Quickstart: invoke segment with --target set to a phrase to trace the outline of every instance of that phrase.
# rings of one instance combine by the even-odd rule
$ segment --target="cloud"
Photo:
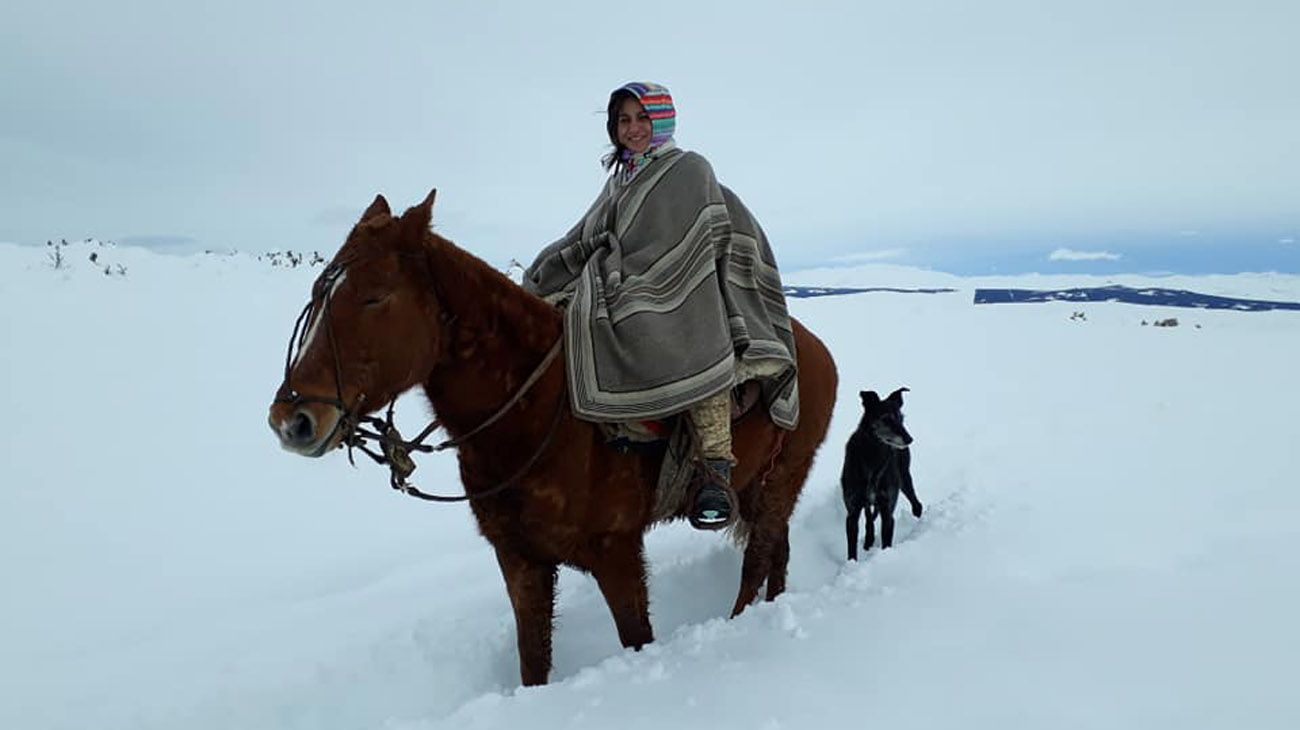
[[[1154,237],[1202,228],[1199,241],[1235,221],[1293,229],[1300,175],[1300,145],[1279,143],[1300,125],[1300,95],[1277,93],[1293,85],[1300,2],[1179,14],[1176,33],[1122,34],[1098,56],[1096,39],[1114,36],[1118,7],[1129,30],[1168,25],[1160,3],[1062,3],[1050,13],[1024,13],[1019,2],[959,3],[899,3],[882,23],[878,3],[836,3],[834,23],[793,3],[757,3],[743,14],[719,4],[668,1],[660,13],[691,13],[695,23],[674,24],[663,40],[675,49],[654,71],[678,101],[680,145],[705,153],[721,179],[740,193],[776,241],[824,241],[815,254],[862,262],[915,262],[949,240],[974,256],[993,255],[1010,240],[1102,247],[1116,231]],[[4,6],[6,29],[22,43],[0,43],[0,76],[6,103],[0,129],[1,238],[42,243],[49,237],[180,231],[214,244],[236,241],[243,250],[335,245],[380,189],[403,211],[436,184],[449,196],[436,205],[434,222],[493,261],[543,244],[569,228],[605,179],[596,162],[607,142],[601,112],[610,87],[642,72],[636,57],[590,64],[589,38],[606,27],[633,22],[645,10],[580,0],[582,21],[555,26],[547,4],[455,3],[416,3],[399,24],[375,24],[360,3],[314,2],[310,33],[283,33],[303,22],[291,3],[224,2],[219,14],[192,3],[142,0],[136,17],[126,18],[113,3],[16,3]],[[763,123],[736,128],[735,113],[761,84],[782,88],[782,103],[764,108]],[[505,87],[522,108],[548,110],[530,117],[526,138],[543,143],[520,155],[518,120],[498,108]],[[400,118],[355,101],[360,88],[368,99],[407,99]],[[479,29],[439,35],[438,56],[458,63],[433,64],[427,41],[430,27]],[[907,72],[872,76],[870,94],[842,94],[861,85],[861,70],[902,66]],[[910,246],[906,257],[851,258],[857,249]],[[787,54],[754,54],[755,42],[779,39]],[[970,38],[1015,37],[969,53]],[[521,65],[549,83],[519,85]],[[1251,170],[1250,185],[1223,186],[1242,170]],[[846,139],[858,164],[824,164],[845,154]],[[722,21],[741,32],[711,32]]]
[[[906,249],[898,248],[888,249],[864,252],[849,254],[835,257],[831,260],[836,263],[862,263],[901,258],[906,254]]]
[[[1279,239],[1279,243],[1286,244],[1294,244],[1296,241],[1296,239],[1292,237],[1287,237]]]
[[[1080,251],[1064,248],[1059,248],[1050,253],[1049,260],[1055,261],[1095,261],[1100,260],[1115,261],[1122,258],[1122,254],[1113,253],[1106,251],[1096,251],[1092,252],[1084,251]]]

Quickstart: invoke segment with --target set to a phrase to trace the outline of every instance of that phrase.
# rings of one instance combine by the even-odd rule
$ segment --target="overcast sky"
[[[799,265],[872,256],[925,264],[915,252],[1017,246],[1044,252],[1225,236],[1300,249],[1300,2],[1091,0],[1084,2],[943,1],[563,3],[423,0],[403,3],[128,0],[109,2],[8,3],[0,13],[0,239],[28,244],[61,237],[262,251],[278,247],[333,252],[375,192],[406,208],[437,186],[436,228],[498,266],[513,256],[526,261],[580,217],[602,182],[603,106],[609,90],[627,80],[654,80],[669,86],[679,107],[678,143],[703,153],[762,220],[782,262]]]

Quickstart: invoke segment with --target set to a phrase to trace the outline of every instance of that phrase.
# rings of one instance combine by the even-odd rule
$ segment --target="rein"
[[[313,286],[313,295],[296,321],[286,354],[285,373],[281,390],[287,394],[276,396],[275,402],[288,404],[319,403],[335,407],[341,414],[332,431],[322,440],[322,444],[329,444],[339,432],[344,433],[339,444],[347,446],[349,462],[355,466],[353,449],[358,449],[378,464],[390,468],[390,487],[414,497],[431,502],[457,502],[481,499],[499,494],[514,484],[528,472],[550,445],[562,417],[567,399],[567,388],[562,388],[546,435],[522,467],[507,479],[483,491],[453,496],[430,494],[421,491],[407,480],[416,468],[410,452],[432,453],[459,446],[498,421],[536,384],[562,352],[562,334],[540,363],[510,399],[483,422],[459,437],[447,439],[435,445],[423,444],[424,439],[442,426],[441,419],[434,419],[412,440],[403,439],[393,420],[396,397],[389,401],[385,419],[361,414],[366,395],[361,393],[352,409],[343,401],[341,363],[332,324],[330,296],[344,275],[348,261],[329,263]],[[307,335],[305,324],[312,321],[318,296],[322,302],[322,314],[334,364],[336,397],[305,396],[296,392],[289,383],[295,349],[299,355]],[[378,444],[378,454],[368,447],[369,440]]]

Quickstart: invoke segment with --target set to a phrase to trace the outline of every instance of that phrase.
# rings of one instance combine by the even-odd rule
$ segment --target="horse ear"
[[[903,398],[902,393],[910,391],[907,387],[901,387],[892,393],[891,393],[886,400],[897,407],[901,407],[903,404]]]
[[[359,222],[364,222],[373,217],[379,215],[386,215],[391,216],[391,211],[387,202],[383,195],[379,194],[370,205],[363,213]]]
[[[428,231],[431,221],[431,210],[436,197],[436,188],[431,190],[424,200],[404,213],[402,219],[404,224],[415,228],[421,236]]]

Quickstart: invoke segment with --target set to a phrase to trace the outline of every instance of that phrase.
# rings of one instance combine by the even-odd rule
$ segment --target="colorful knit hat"
[[[666,87],[650,82],[629,82],[612,92],[610,98],[610,117],[607,128],[612,143],[617,146],[617,110],[615,106],[616,97],[629,92],[641,103],[651,120],[652,135],[649,147],[653,149],[672,139],[675,131],[675,109],[671,95]]]

